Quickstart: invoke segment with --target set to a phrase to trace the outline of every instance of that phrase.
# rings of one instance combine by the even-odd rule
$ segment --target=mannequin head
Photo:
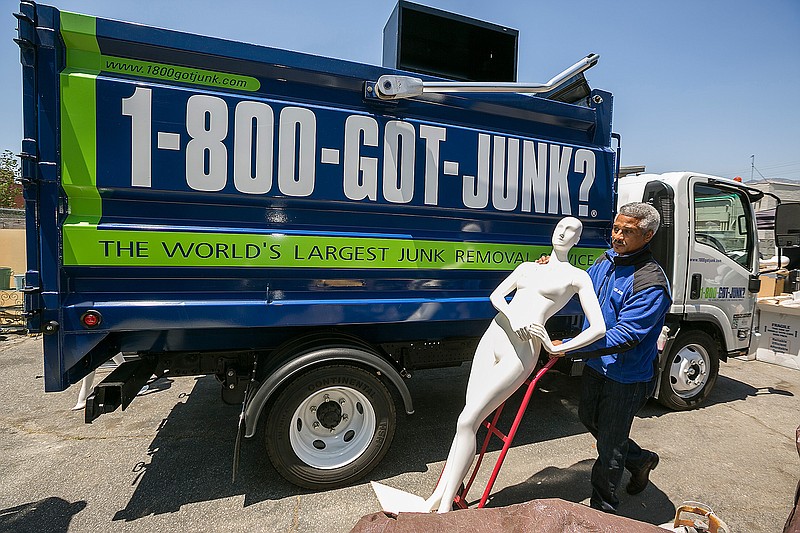
[[[582,223],[577,218],[571,217],[565,217],[557,224],[552,237],[553,251],[558,252],[567,253],[575,245],[579,242],[582,231]]]

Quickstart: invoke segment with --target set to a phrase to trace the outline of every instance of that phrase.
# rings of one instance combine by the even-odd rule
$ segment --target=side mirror
[[[784,203],[777,205],[775,213],[775,237],[776,245],[781,248],[800,247],[800,203]]]

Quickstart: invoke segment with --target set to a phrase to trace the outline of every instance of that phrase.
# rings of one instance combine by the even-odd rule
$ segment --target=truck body
[[[710,394],[717,376],[719,363],[730,357],[746,355],[749,351],[756,312],[757,295],[760,285],[758,239],[753,203],[762,197],[762,192],[732,180],[692,172],[673,172],[659,175],[645,174],[624,177],[619,180],[619,204],[636,201],[650,202],[660,211],[662,224],[651,244],[654,255],[666,273],[672,288],[673,303],[666,318],[666,344],[661,353],[660,365],[661,373],[657,395],[662,404],[674,409],[687,409],[698,405]]]
[[[570,261],[586,269],[606,248],[617,201],[651,201],[662,213],[664,226],[654,244],[674,290],[660,396],[673,408],[691,408],[711,391],[719,359],[747,350],[755,298],[750,277],[758,271],[752,191],[726,180],[691,174],[616,178],[617,157],[611,133],[612,94],[596,89],[579,105],[525,94],[426,94],[387,102],[375,96],[375,82],[384,74],[404,76],[407,72],[75,14],[24,1],[17,16],[23,75],[24,138],[21,155],[28,231],[25,306],[30,332],[43,332],[45,390],[62,391],[121,351],[127,360],[96,387],[86,406],[86,421],[128,404],[151,375],[217,375],[223,401],[243,404],[240,430],[247,438],[260,434],[275,469],[292,482],[310,488],[332,488],[361,478],[382,459],[394,435],[397,405],[412,414],[413,401],[404,382],[415,370],[461,364],[470,359],[477,340],[495,314],[488,295],[515,266],[549,252],[553,228],[564,215],[580,217],[585,229]],[[580,306],[574,301],[547,324],[554,338],[573,332],[581,324]]]
[[[470,358],[477,337],[496,314],[487,295],[518,264],[549,252],[553,226],[565,215],[581,216],[584,236],[571,261],[585,268],[603,251],[613,211],[615,154],[611,146],[611,94],[596,90],[588,107],[523,95],[435,95],[389,102],[374,97],[370,88],[388,69],[63,12],[25,1],[18,16],[24,84],[23,174],[28,230],[25,304],[30,332],[43,332],[46,391],[62,391],[120,351],[131,359],[110,375],[87,400],[86,420],[127,404],[150,375],[217,375],[227,402],[246,402],[242,430],[248,438],[263,430],[269,453],[281,474],[306,487],[334,486],[364,474],[384,455],[395,428],[395,395],[408,413],[414,407],[403,378],[416,369],[458,364]],[[576,311],[565,311],[562,323],[574,323]]]

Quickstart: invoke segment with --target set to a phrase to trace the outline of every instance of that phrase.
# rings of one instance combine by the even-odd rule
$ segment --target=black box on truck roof
[[[463,81],[498,82],[517,82],[518,30],[463,16],[410,2],[399,0],[383,30],[383,66],[391,68]]]

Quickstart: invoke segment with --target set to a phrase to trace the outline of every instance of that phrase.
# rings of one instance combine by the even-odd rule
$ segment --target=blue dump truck
[[[278,472],[297,485],[318,489],[340,486],[364,476],[385,455],[395,432],[397,413],[415,410],[405,381],[416,370],[458,365],[470,359],[477,339],[496,313],[487,296],[514,266],[549,252],[553,227],[564,215],[578,216],[584,224],[583,238],[570,261],[585,268],[605,249],[615,203],[616,140],[612,145],[612,94],[590,89],[570,103],[559,97],[559,82],[585,81],[581,72],[598,60],[591,55],[534,95],[499,91],[474,94],[428,90],[442,78],[65,12],[24,1],[17,16],[23,78],[24,136],[21,153],[28,235],[24,295],[29,331],[43,333],[45,391],[63,391],[121,351],[127,359],[95,388],[86,405],[86,422],[130,403],[145,382],[153,376],[215,375],[224,401],[243,405],[240,435],[260,438]],[[547,324],[554,335],[565,334],[582,323],[576,302]]]

